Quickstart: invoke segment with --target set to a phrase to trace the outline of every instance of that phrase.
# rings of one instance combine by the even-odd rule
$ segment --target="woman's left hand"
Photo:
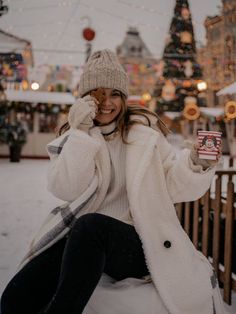
[[[199,143],[195,143],[192,147],[190,154],[190,156],[192,160],[195,165],[200,165],[205,169],[216,166],[220,159],[222,155],[222,150],[220,146],[218,153],[216,157],[216,160],[214,160],[200,159],[198,155],[198,149],[200,148],[200,144]]]

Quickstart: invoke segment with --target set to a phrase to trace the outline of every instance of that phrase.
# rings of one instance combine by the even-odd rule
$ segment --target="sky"
[[[96,34],[95,38],[92,43],[92,51],[107,48],[114,50],[121,44],[129,27],[137,27],[143,40],[154,57],[160,58],[164,49],[165,41],[173,14],[175,4],[176,0],[65,0],[7,0],[3,1],[9,6],[9,12],[0,18],[0,29],[4,30],[15,35],[31,41],[34,51],[34,59],[35,65],[46,64],[62,65],[63,64],[83,65],[85,59],[86,43],[82,36],[82,31],[85,27],[89,26],[95,30]],[[205,30],[203,24],[206,16],[213,16],[220,13],[221,0],[189,0],[192,16],[197,44],[205,43]]]

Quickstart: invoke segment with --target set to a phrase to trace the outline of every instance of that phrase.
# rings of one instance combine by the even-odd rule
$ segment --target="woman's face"
[[[95,118],[95,121],[99,124],[108,124],[117,118],[120,112],[122,107],[122,103],[121,92],[115,89],[106,88],[104,89],[105,93],[105,99],[98,107],[98,112]]]

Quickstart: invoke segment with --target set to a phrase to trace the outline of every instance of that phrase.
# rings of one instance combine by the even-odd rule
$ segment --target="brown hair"
[[[125,95],[121,93],[122,104],[120,113],[116,119],[117,121],[117,127],[121,134],[121,135],[123,142],[127,144],[126,138],[128,133],[130,129],[133,125],[138,124],[148,125],[149,127],[153,126],[150,119],[152,117],[150,116],[156,117],[156,123],[154,126],[158,128],[165,136],[169,133],[171,132],[165,124],[159,117],[157,114],[146,108],[142,106],[138,105],[127,105],[127,99]],[[59,136],[66,132],[70,127],[68,122],[67,122],[61,126],[59,130],[57,135]],[[146,119],[146,123],[138,118],[140,117],[140,116],[145,118]],[[134,119],[131,119],[132,116],[135,116]]]

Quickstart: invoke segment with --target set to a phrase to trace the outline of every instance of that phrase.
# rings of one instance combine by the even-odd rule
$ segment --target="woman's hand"
[[[83,98],[79,98],[76,103],[72,105],[69,111],[68,120],[70,127],[76,129],[80,129],[86,131],[87,133],[89,129],[93,127],[93,121],[97,113],[97,100],[89,95],[88,95]]]
[[[218,153],[216,157],[216,160],[214,160],[200,159],[198,155],[198,149],[200,148],[200,144],[198,143],[194,143],[196,144],[193,144],[190,154],[190,157],[195,165],[200,165],[202,166],[204,170],[210,167],[214,167],[219,161],[222,155],[222,150],[220,146]]]

